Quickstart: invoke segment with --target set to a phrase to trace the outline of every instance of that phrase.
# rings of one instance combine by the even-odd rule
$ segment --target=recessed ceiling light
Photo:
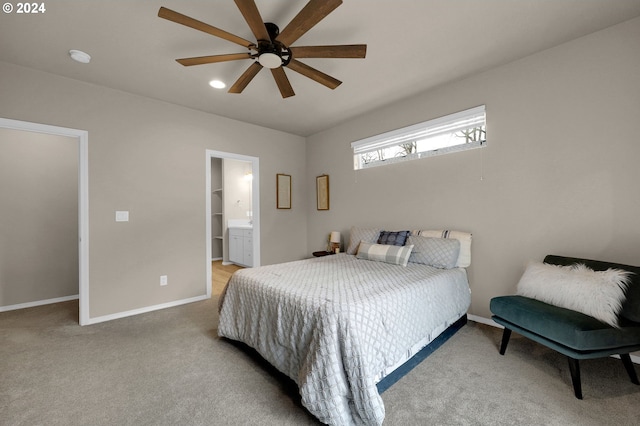
[[[210,86],[217,89],[222,89],[226,87],[226,84],[223,82],[219,80],[211,80],[209,83]]]
[[[91,59],[90,55],[82,51],[76,50],[70,50],[69,53],[72,59],[78,62],[83,63],[89,63]]]

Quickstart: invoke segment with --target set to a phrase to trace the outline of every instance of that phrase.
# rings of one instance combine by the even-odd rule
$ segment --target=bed
[[[470,291],[465,268],[457,265],[449,269],[437,268],[423,263],[405,262],[406,266],[392,262],[372,260],[361,255],[363,244],[355,254],[345,253],[237,271],[230,279],[219,301],[220,316],[218,334],[222,337],[242,342],[253,348],[273,366],[296,382],[300,391],[302,404],[324,424],[381,424],[384,418],[384,406],[376,384],[466,314],[470,303]]]

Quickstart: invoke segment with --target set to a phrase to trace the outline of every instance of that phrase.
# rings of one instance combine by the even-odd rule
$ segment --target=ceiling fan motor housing
[[[264,24],[270,37],[271,41],[276,41],[275,40],[279,34],[279,28],[276,24],[269,22],[264,23]]]
[[[271,40],[258,40],[258,61],[264,67],[272,69],[288,65],[292,57],[290,49],[276,39],[279,34],[279,29],[277,25],[273,23],[267,22],[265,26]]]

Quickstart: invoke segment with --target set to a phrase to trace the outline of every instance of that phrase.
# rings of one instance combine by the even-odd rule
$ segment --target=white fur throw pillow
[[[527,267],[517,286],[517,294],[532,298],[557,306],[583,313],[619,329],[618,316],[625,298],[625,291],[629,281],[629,272],[617,269],[609,269],[605,271],[595,271],[582,264],[567,266],[561,266],[536,262],[532,262]]]

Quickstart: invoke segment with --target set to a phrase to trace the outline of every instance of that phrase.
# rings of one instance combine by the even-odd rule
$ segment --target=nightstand
[[[322,257],[327,255],[331,255],[335,254],[335,253],[327,251],[315,251],[317,252],[313,252],[313,256],[316,257]]]

